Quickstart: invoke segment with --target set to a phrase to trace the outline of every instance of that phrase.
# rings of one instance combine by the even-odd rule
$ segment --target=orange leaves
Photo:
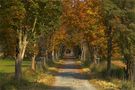
[[[50,49],[58,49],[59,45],[64,42],[67,37],[67,34],[65,30],[65,26],[62,25],[59,30],[58,30],[54,32],[53,33],[53,34],[51,38],[51,45]]]
[[[64,0],[62,1],[63,5],[63,12],[61,20],[62,20],[62,25],[59,31],[55,32],[53,40],[56,43],[53,45],[57,45],[62,42],[67,43],[79,44],[84,38],[87,39],[88,42],[94,45],[98,44],[101,45],[100,43],[104,43],[105,42],[104,33],[104,28],[102,24],[102,20],[100,12],[101,8],[100,0],[86,0],[82,1],[76,0],[72,1],[68,0]]]
[[[77,31],[79,36],[79,33],[82,33],[82,35],[84,35],[83,32],[84,33],[88,34],[87,38],[89,38],[92,42],[92,40],[96,40],[98,34],[92,35],[96,32],[98,32],[99,34],[100,30],[100,26],[101,28],[100,23],[101,19],[100,15],[101,17],[100,12],[100,0],[86,0],[82,1],[76,0],[74,2],[70,1],[63,1],[63,7],[64,9],[62,19],[64,21],[64,25],[65,23],[68,27],[66,28],[70,28],[74,27],[76,29],[73,29],[73,31]],[[93,27],[97,26],[96,27],[96,28]],[[103,29],[102,30],[103,32]]]

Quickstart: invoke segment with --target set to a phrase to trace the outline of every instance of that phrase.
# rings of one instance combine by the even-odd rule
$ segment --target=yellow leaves
[[[101,86],[103,86],[103,88],[114,88],[118,87],[114,84],[110,82],[102,81],[97,81],[96,83],[100,85]]]
[[[126,66],[122,61],[118,60],[116,61],[112,61],[112,64],[122,69],[125,68],[126,68]]]
[[[49,85],[48,86],[53,84],[54,82],[54,77],[52,75],[44,74],[40,74],[38,77],[37,82],[45,85]]]
[[[52,33],[54,34],[51,36],[50,44],[51,42],[50,48],[49,46],[50,50],[56,49],[54,50],[57,50],[58,49],[60,44],[64,42],[67,37],[67,32],[66,34],[65,26],[62,25],[59,30],[58,30]]]
[[[116,90],[118,90],[119,86],[111,82],[101,80],[97,80],[96,79],[89,81],[91,82],[95,85],[99,87],[101,90],[101,88],[107,90],[105,89],[109,90],[113,90],[111,89]]]
[[[84,68],[82,69],[84,73],[89,73],[90,71],[90,69],[88,68]]]
[[[63,6],[63,14],[61,19],[63,23],[66,26],[61,26],[60,30],[54,33],[53,40],[53,45],[56,46],[60,44],[62,42],[63,44],[63,42],[67,44],[70,43],[74,44],[78,44],[80,43],[82,39],[87,38],[89,42],[90,42],[94,45],[96,45],[98,42],[103,43],[104,39],[104,29],[103,27],[101,18],[100,13],[100,0],[94,1],[96,0],[85,0],[82,2],[75,0],[74,3],[72,1],[64,0],[63,2],[62,0]],[[69,35],[67,32],[68,31],[74,34],[73,35]],[[69,29],[73,29],[71,31],[67,30]],[[70,36],[71,36],[73,37],[71,38]],[[85,35],[86,34],[88,35]]]
[[[96,15],[96,12],[93,12],[93,11],[89,9],[88,11],[87,9],[87,14],[94,15]]]
[[[54,67],[50,67],[47,69],[51,72],[56,73],[58,72],[58,68]]]

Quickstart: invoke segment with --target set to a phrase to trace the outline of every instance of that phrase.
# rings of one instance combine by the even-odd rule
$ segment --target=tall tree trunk
[[[34,49],[33,54],[31,62],[31,68],[34,72],[36,68],[36,64],[35,66],[36,62],[35,60],[37,53],[36,52],[38,51],[34,51],[36,50],[36,43],[34,43],[34,48],[35,50]]]
[[[134,55],[133,67],[133,77],[134,75],[133,79],[135,83],[135,57]]]
[[[95,64],[99,63],[97,61],[97,53],[95,49],[94,48],[93,57],[94,64]]]
[[[135,57],[133,55],[129,54],[125,54],[124,57],[126,60],[126,65],[127,67],[126,72],[127,76],[126,74],[128,80],[134,81],[135,79],[135,71],[134,73],[135,69],[134,66],[135,68],[134,64],[135,66]]]
[[[47,69],[47,61],[46,63],[47,59],[46,57],[43,57],[43,58],[42,62],[43,61],[42,65],[44,73]]]
[[[18,37],[19,37],[17,41],[16,54],[15,67],[15,78],[16,80],[20,80],[22,75],[22,68],[21,70],[22,60],[23,60],[26,48],[28,42],[27,41],[27,36],[22,34],[22,31],[20,31],[18,35]]]
[[[120,36],[121,42],[119,42],[119,45],[121,49],[121,52],[124,57],[124,62],[126,63],[126,67],[125,71],[126,79],[133,81],[135,81],[135,61],[134,50],[128,42],[128,41],[121,33],[121,38]]]
[[[85,61],[83,59],[84,55],[84,51],[82,46],[81,50],[82,54],[81,52],[81,61]]]
[[[16,58],[15,65],[15,79],[19,81],[21,79],[22,71],[21,67],[22,63],[22,60],[18,54],[18,57]]]
[[[132,81],[134,80],[134,59],[131,55],[131,57],[128,61],[127,63],[127,67],[128,79]]]
[[[27,30],[17,30],[18,32],[17,31],[18,36],[16,50],[16,54],[15,69],[15,78],[16,80],[20,80],[21,79],[22,71],[21,67],[24,56],[28,42],[27,40],[28,36],[27,38],[28,33],[27,35]],[[37,17],[35,17],[31,31],[34,35],[35,33],[34,32],[37,21]]]
[[[88,62],[90,58],[89,54],[90,56],[89,47],[86,41],[83,41],[82,46],[82,57],[81,57],[83,62],[86,64],[87,63],[88,65],[87,61]]]
[[[94,64],[97,64],[97,60],[96,59],[97,55],[96,52],[97,54],[95,47],[96,46],[89,45],[89,49],[91,57],[91,62],[92,60]]]
[[[111,65],[112,51],[112,29],[113,28],[109,27],[107,33],[107,71],[108,77],[110,75],[111,71]]]

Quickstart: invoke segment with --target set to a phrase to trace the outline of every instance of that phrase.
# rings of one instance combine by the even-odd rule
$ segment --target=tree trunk
[[[26,48],[28,42],[27,41],[27,36],[22,34],[22,32],[21,30],[18,34],[18,38],[19,37],[17,41],[16,54],[15,67],[15,78],[16,80],[20,80],[21,79],[22,71],[21,67],[24,56]]]
[[[90,56],[89,48],[86,42],[84,41],[82,44],[82,56],[81,56],[83,63],[87,64],[85,63],[89,64],[86,62],[88,62],[90,58],[89,54]]]
[[[35,71],[35,62],[36,64],[35,60],[36,56],[35,53],[32,58],[31,67],[32,70]]]
[[[17,57],[15,63],[15,79],[19,81],[21,79],[22,73],[22,68],[21,67],[22,63],[22,59],[19,57]]]
[[[108,77],[110,75],[111,71],[111,65],[112,51],[112,28],[110,26],[107,32],[107,71]]]
[[[82,51],[81,56],[81,61],[83,61],[84,53],[83,48],[81,48],[81,53]]]
[[[53,50],[52,53],[52,61],[55,62],[55,50]]]
[[[91,57],[91,62],[92,60],[94,64],[97,64],[97,59],[96,61],[97,53],[95,46],[93,46],[89,45],[90,49],[89,49]]]
[[[20,80],[21,78],[22,71],[21,67],[24,56],[28,42],[27,39],[28,38],[27,35],[28,35],[26,30],[17,30],[18,38],[17,39],[16,54],[15,69],[15,78],[16,80]],[[37,21],[37,17],[35,17],[35,19],[33,23],[33,25],[31,31],[34,35],[34,33],[35,28]]]
[[[93,57],[94,64],[95,64],[99,63],[97,61],[97,55],[95,49],[93,53],[94,54]]]
[[[135,83],[135,55],[134,57],[133,68],[133,74],[134,78],[133,79]]]
[[[38,51],[34,51],[36,50],[36,43],[34,43],[34,48],[35,50],[34,49],[33,54],[31,62],[31,68],[34,72],[36,69],[36,64],[35,66],[36,62],[35,60],[37,53],[36,52]]]
[[[135,71],[134,73],[135,69],[134,67],[135,67],[134,65],[135,61],[134,63],[135,59],[134,56],[133,56],[129,54],[125,54],[124,57],[126,60],[126,64],[127,68],[126,71],[127,76],[126,74],[128,80],[134,81],[135,79]]]
[[[16,58],[15,63],[15,78],[16,80],[20,80],[21,78],[22,71],[21,67],[24,56],[24,54],[20,52],[19,52]],[[19,51],[23,51],[22,52],[26,50],[26,47],[23,47],[25,48],[21,48],[23,49]]]
[[[47,62],[46,64],[47,58],[45,57],[43,57],[43,58],[42,62],[43,61],[42,65],[44,73],[47,69]]]
[[[58,53],[59,55],[58,50],[55,54],[56,61],[57,59],[58,61],[59,57]]]

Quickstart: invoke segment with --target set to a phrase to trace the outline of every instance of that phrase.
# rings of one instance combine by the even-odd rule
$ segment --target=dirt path
[[[64,62],[64,64],[60,66],[59,67],[59,72],[56,76],[56,81],[52,89],[48,89],[51,90],[96,90],[88,81],[88,79],[86,75],[82,74],[81,66],[75,62],[78,62],[74,60],[76,59],[65,59]]]

